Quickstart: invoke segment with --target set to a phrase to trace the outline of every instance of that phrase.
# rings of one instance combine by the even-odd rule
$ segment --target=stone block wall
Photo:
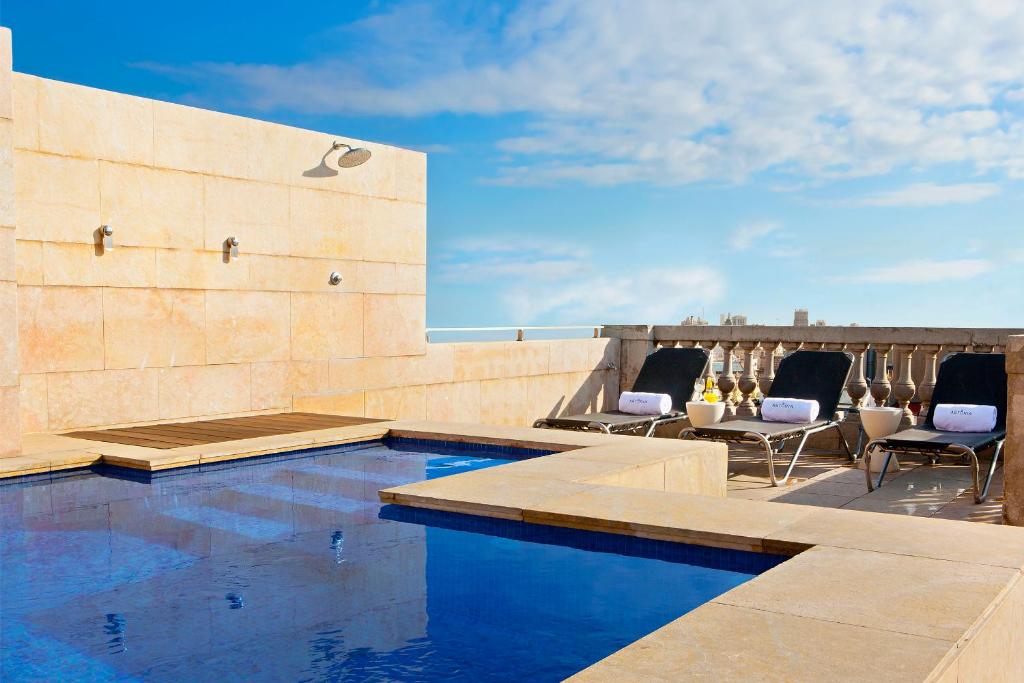
[[[0,46],[0,456],[19,452],[20,434],[298,409],[383,417],[421,417],[519,424],[572,407],[600,404],[618,377],[604,368],[618,361],[618,340],[427,345],[425,331],[426,261],[426,158],[422,153],[14,73],[9,31],[1,29]],[[338,169],[334,140],[370,148],[373,157],[361,167]],[[113,227],[113,249],[103,249],[98,231],[104,224]],[[226,253],[225,239],[238,238],[241,252],[235,259]],[[334,270],[342,275],[341,285],[328,284]]]
[[[0,457],[20,454],[19,367],[19,346],[17,316],[16,247],[14,189],[13,144],[14,132],[13,117],[12,48],[10,31],[0,26]]]
[[[1024,336],[1011,336],[1006,349],[1006,368],[1008,376],[1007,433],[1003,456],[1004,470],[1004,522],[1019,526],[1024,526]]]

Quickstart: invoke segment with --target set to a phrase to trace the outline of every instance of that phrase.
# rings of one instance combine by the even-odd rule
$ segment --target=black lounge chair
[[[951,354],[941,362],[927,417],[924,425],[900,431],[888,437],[873,440],[865,447],[865,470],[869,492],[881,486],[893,454],[915,454],[927,456],[933,463],[941,456],[969,457],[971,462],[975,504],[983,503],[987,498],[990,486],[1006,436],[1007,382],[1004,354],[959,352]],[[933,419],[934,407],[939,404],[956,404],[995,405],[998,414],[995,429],[990,432],[958,432],[942,431],[935,428]],[[979,480],[979,462],[977,451],[994,448],[990,465],[983,486]],[[877,481],[873,480],[870,469],[871,455],[876,450],[888,452]]]
[[[693,398],[697,381],[703,376],[709,361],[709,351],[701,348],[661,348],[647,356],[633,385],[633,391],[666,394],[671,395],[673,409],[670,413],[659,415],[636,415],[615,410],[578,415],[544,418],[535,421],[533,427],[588,431],[600,431],[608,434],[644,432],[645,437],[651,436],[659,425],[670,423],[685,419],[685,403]]]
[[[757,416],[728,421],[709,427],[683,429],[678,436],[682,439],[690,438],[740,444],[763,446],[767,455],[772,486],[779,486],[786,483],[809,436],[831,429],[836,430],[851,461],[856,460],[835,417],[836,409],[845,386],[853,363],[853,355],[847,352],[799,350],[786,355],[782,360],[767,396],[771,398],[791,398],[817,400],[819,405],[819,418],[809,423],[790,423],[766,421]],[[780,455],[787,441],[795,438],[800,439],[783,477],[778,479],[775,470],[775,456]]]

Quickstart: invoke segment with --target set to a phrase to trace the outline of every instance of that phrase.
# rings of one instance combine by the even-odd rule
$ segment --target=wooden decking
[[[135,427],[70,432],[62,435],[81,439],[160,449],[170,449],[186,446],[226,442],[235,440],[380,422],[385,420],[366,418],[309,413],[282,413],[267,415],[186,422],[165,423]]]

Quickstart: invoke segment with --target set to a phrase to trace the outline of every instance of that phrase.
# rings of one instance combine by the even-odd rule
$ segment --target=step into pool
[[[778,563],[782,558],[379,504],[378,489],[544,455],[536,451],[391,440],[180,470],[150,479],[104,469],[0,485],[0,625],[2,640],[1,680],[304,681],[561,680]]]

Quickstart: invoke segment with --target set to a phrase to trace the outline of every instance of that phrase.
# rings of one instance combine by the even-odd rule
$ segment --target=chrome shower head
[[[345,147],[347,151],[340,155],[338,161],[338,166],[342,168],[350,168],[361,165],[370,159],[371,153],[368,149],[362,148],[354,148],[347,144],[335,142],[333,146],[335,150]]]

